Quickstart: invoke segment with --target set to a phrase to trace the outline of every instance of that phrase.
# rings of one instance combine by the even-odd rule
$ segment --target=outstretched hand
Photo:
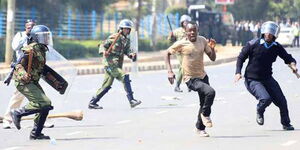
[[[216,41],[213,39],[211,37],[208,41],[208,46],[213,49],[214,49],[216,45]]]

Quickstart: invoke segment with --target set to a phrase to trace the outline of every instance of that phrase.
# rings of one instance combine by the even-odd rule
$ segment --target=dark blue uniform
[[[290,121],[286,99],[279,85],[276,80],[272,76],[272,65],[276,60],[277,56],[283,59],[286,64],[289,64],[293,62],[296,63],[296,60],[289,54],[286,51],[279,43],[275,42],[270,44],[265,42],[264,39],[255,39],[249,42],[242,50],[238,57],[236,65],[236,74],[241,73],[242,67],[244,62],[247,58],[249,59],[248,64],[245,71],[245,85],[247,89],[259,102],[257,105],[257,113],[263,115],[265,108],[269,106],[273,102],[280,109],[281,123],[284,126],[290,126]]]

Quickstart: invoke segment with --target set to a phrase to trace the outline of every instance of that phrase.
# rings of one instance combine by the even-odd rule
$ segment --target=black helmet
[[[52,40],[52,36],[50,30],[47,26],[43,25],[37,25],[33,27],[30,33],[31,40],[35,42],[40,43],[47,45],[51,44]]]

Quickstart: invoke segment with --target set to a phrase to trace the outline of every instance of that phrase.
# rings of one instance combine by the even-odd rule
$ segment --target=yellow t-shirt
[[[189,41],[186,37],[181,40],[176,42],[170,47],[166,50],[172,54],[176,54],[177,53],[182,54],[183,58],[182,58],[183,78],[183,79],[186,83],[188,81],[192,78],[199,78],[203,79],[206,75],[206,73],[204,69],[204,51],[208,56],[212,51],[210,47],[209,47],[207,42],[205,38],[201,36],[198,36],[196,41],[194,42]]]

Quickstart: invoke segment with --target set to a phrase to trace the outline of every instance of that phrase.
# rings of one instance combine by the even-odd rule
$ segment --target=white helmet
[[[273,34],[271,35],[275,36],[275,38],[277,38],[279,33],[280,28],[275,22],[271,21],[266,21],[268,22],[263,23],[261,29],[261,35],[265,34],[266,33]]]
[[[129,28],[129,29],[133,28],[133,22],[131,20],[127,19],[122,19],[124,20],[121,20],[118,26],[118,29],[125,28]]]
[[[182,22],[187,21],[191,21],[191,17],[187,15],[182,15],[180,18],[180,24],[182,24]]]

